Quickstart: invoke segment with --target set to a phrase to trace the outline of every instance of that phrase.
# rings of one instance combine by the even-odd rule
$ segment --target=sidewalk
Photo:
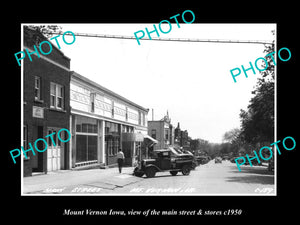
[[[49,172],[48,174],[32,176],[33,177],[23,177],[23,194],[90,194],[90,192],[96,194],[104,189],[112,190],[116,188],[125,186],[129,184],[137,182],[144,178],[139,178],[132,175],[134,167],[126,167],[122,169],[121,175],[118,171],[118,168],[100,169],[78,170],[62,170],[55,172]]]

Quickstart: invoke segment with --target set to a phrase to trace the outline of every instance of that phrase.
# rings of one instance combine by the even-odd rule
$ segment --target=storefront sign
[[[143,142],[144,138],[143,134],[141,133],[122,133],[122,141],[133,142]]]
[[[44,108],[35,106],[33,106],[33,117],[38,118],[44,118]]]

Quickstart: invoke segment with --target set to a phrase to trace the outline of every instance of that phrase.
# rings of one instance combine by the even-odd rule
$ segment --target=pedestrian
[[[124,158],[125,160],[124,154],[120,148],[117,154],[117,159],[119,171],[120,174],[122,171],[123,164]]]

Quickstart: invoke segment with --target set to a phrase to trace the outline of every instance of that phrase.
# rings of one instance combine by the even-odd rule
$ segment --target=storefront
[[[91,163],[97,163],[98,157],[97,145],[98,139],[98,127],[97,120],[93,118],[91,118],[80,116],[76,116],[76,141],[75,139],[76,145],[76,166],[79,166],[83,164],[85,165]]]
[[[74,72],[71,77],[70,90],[70,98],[71,114],[70,119],[72,138],[71,150],[69,158],[72,167],[93,166],[109,166],[107,167],[117,166],[117,153],[119,149],[123,149],[125,156],[125,165],[133,165],[136,156],[140,154],[144,137],[141,133],[147,134],[147,123],[146,119],[148,110],[103,87],[96,83]],[[130,139],[128,135],[131,135]]]
[[[106,121],[108,122],[105,122],[105,152],[107,165],[115,164],[117,163],[117,159],[116,156],[118,151],[121,147],[121,138],[120,136],[121,124],[110,122]]]

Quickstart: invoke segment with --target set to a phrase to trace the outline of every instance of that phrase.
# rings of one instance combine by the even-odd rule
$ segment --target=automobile
[[[192,168],[193,159],[194,158],[189,155],[185,154],[175,154],[173,149],[169,148],[166,149],[154,150],[153,158],[149,159],[144,159],[139,162],[138,165],[134,170],[133,174],[136,176],[141,177],[145,174],[147,178],[151,178],[154,177],[157,172],[164,172],[169,171],[172,176],[176,176],[178,172],[182,172],[183,175],[189,175]]]
[[[222,160],[229,160],[229,156],[227,155],[223,155],[222,158]]]
[[[215,163],[222,163],[222,158],[220,157],[216,157],[215,159]]]
[[[172,154],[175,158],[176,157],[191,158],[193,160],[192,163],[192,168],[193,170],[200,164],[197,161],[195,156],[189,151],[182,149],[184,148],[173,147],[175,146],[170,146],[167,148],[171,150],[171,156]]]
[[[209,156],[196,156],[196,159],[199,165],[201,164],[205,164],[209,162],[210,158],[209,160]]]
[[[242,163],[243,160],[242,160],[239,156],[237,157],[232,157],[230,160],[231,163],[236,163],[236,161],[234,161],[238,158],[239,158],[241,159],[236,160],[238,161],[238,163]]]
[[[259,165],[259,161],[258,163],[257,159],[253,159],[255,160],[251,160],[251,164],[254,166],[255,166]],[[243,164],[246,165],[250,165],[250,164],[249,160],[246,159],[245,163]],[[251,159],[255,157],[254,155],[250,155],[251,156],[248,156],[250,160]]]
[[[272,158],[268,163],[268,171],[273,171],[274,169],[274,159]]]

